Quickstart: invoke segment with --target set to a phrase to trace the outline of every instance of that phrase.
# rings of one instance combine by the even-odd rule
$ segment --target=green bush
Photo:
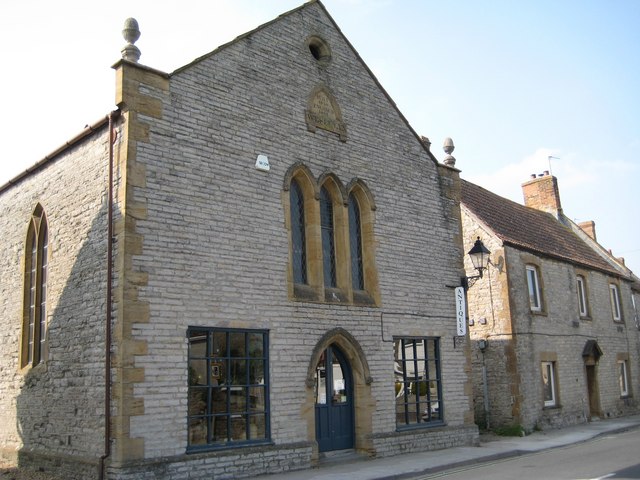
[[[493,429],[494,433],[501,436],[521,437],[525,437],[525,431],[521,425],[517,424],[518,425],[510,425],[501,427],[497,427]]]

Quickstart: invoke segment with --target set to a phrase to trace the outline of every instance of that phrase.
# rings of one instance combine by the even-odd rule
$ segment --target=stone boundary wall
[[[405,431],[399,431],[391,433],[379,434],[372,436],[374,446],[377,457],[386,457],[410,453],[432,451],[461,446],[479,446],[479,434],[476,426],[450,427],[446,426],[427,428],[423,430],[418,430],[414,429]]]
[[[160,457],[149,461],[131,462],[118,467],[108,467],[108,480],[182,480],[186,478],[193,480],[208,480],[212,478],[219,480],[227,480],[249,478],[259,475],[284,472],[309,468],[311,464],[312,448],[308,443],[300,443],[245,448],[170,457]]]

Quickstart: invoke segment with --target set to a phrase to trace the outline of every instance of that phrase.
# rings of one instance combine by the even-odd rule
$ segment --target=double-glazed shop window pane
[[[266,331],[205,328],[192,327],[188,330],[189,350],[189,395],[188,415],[189,419],[189,448],[224,446],[230,444],[259,442],[269,439],[268,379],[268,339]]]
[[[439,338],[400,338],[394,340],[395,362],[394,366],[396,403],[396,423],[399,428],[409,426],[443,421],[443,410],[439,343]]]

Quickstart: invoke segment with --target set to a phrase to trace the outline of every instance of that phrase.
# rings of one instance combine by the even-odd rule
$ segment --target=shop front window
[[[268,335],[266,331],[191,327],[188,332],[189,347],[188,368],[189,381],[188,400],[189,446],[191,450],[267,442],[270,436],[268,394]]]
[[[443,421],[443,411],[441,372],[439,348],[439,338],[401,338],[394,340],[395,360],[394,364],[396,404],[396,426],[401,429],[405,427],[436,424]]]

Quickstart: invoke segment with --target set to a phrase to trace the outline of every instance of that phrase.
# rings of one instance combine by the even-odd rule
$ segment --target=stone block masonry
[[[477,443],[477,428],[473,425],[468,338],[457,338],[453,289],[462,274],[458,170],[439,166],[319,3],[313,1],[168,75],[125,60],[116,64],[116,101],[121,113],[114,155],[116,177],[115,194],[112,373],[110,454],[106,460],[108,479],[241,478],[313,466],[320,454],[316,433],[314,383],[318,361],[329,346],[340,349],[353,375],[353,448],[364,455],[379,456]],[[1,204],[12,211],[3,270],[19,286],[25,227],[35,202],[42,198],[52,226],[52,324],[47,368],[21,376],[13,364],[2,370],[21,405],[28,405],[29,438],[20,438],[17,428],[0,426],[12,447],[97,461],[103,452],[104,332],[106,241],[106,139],[98,136],[80,147],[0,196]],[[244,442],[189,445],[189,327],[261,330],[268,336],[268,429],[261,445]],[[367,213],[369,292],[356,292],[372,301],[357,303],[354,293],[300,298],[292,294],[287,171],[300,164],[318,189],[327,177],[344,199],[333,204],[337,217],[347,218],[348,187],[357,183],[370,196]],[[435,426],[400,431],[396,421],[394,338],[438,337],[444,419]],[[19,291],[4,308],[2,343],[15,363],[22,303]],[[313,94],[322,91],[340,123],[309,128],[307,111]],[[329,45],[332,57],[319,62],[308,46],[312,35]],[[321,240],[308,262],[322,268]],[[74,191],[46,187],[58,175]],[[257,155],[269,157],[270,171],[255,169]],[[52,421],[46,423],[34,413],[43,403]],[[346,263],[348,242],[338,247],[337,261]],[[73,176],[85,168],[89,179]],[[55,406],[40,396],[51,393]],[[310,221],[309,233],[321,225]],[[2,406],[11,413],[11,399]],[[318,202],[315,190],[308,201]]]
[[[108,136],[106,127],[71,147],[59,158],[51,160],[31,175],[0,192],[0,298],[0,413],[0,443],[3,455],[22,465],[57,465],[66,472],[79,472],[75,478],[88,478],[87,472],[95,473],[102,450],[104,430],[103,402],[104,394],[104,334],[106,322],[106,242],[107,220],[106,209]],[[47,281],[46,332],[43,362],[32,368],[20,369],[19,358],[23,323],[25,246],[27,229],[35,208],[39,203],[47,219],[49,238],[49,263]]]
[[[391,444],[412,450],[431,437],[440,446],[473,440],[469,389],[465,389],[470,372],[465,348],[452,349],[455,330],[453,292],[445,286],[459,281],[459,250],[450,247],[460,240],[456,196],[443,190],[455,187],[455,175],[440,184],[437,165],[318,4],[311,4],[173,73],[168,82],[140,77],[139,85],[121,94],[125,106],[129,95],[144,95],[150,102],[133,100],[128,103],[162,105],[160,110],[135,117],[145,125],[145,140],[136,142],[135,161],[145,180],[128,185],[128,198],[146,212],[134,221],[131,233],[140,239],[140,247],[131,255],[130,272],[145,272],[145,283],[138,283],[136,300],[148,306],[148,320],[131,322],[132,340],[146,342],[147,352],[133,356],[133,365],[145,374],[135,380],[132,397],[144,399],[144,408],[129,419],[128,437],[138,439],[141,450],[113,467],[114,476],[130,475],[138,462],[164,465],[164,458],[181,458],[187,449],[185,390],[187,382],[187,330],[189,326],[268,329],[270,348],[271,438],[279,459],[281,469],[307,467],[317,456],[316,446],[299,455],[280,455],[297,443],[315,445],[312,397],[305,382],[313,349],[326,332],[339,328],[349,333],[362,349],[374,383],[357,385],[356,448],[374,454],[394,451]],[[301,161],[316,179],[329,171],[345,185],[356,178],[365,182],[375,198],[375,258],[382,308],[291,301],[288,295],[289,234],[284,226],[283,183],[288,168]],[[447,426],[439,431],[425,430],[417,443],[407,434],[396,436],[393,367],[393,336],[442,337],[444,392],[447,403]],[[347,129],[346,143],[337,134],[320,129],[310,133],[305,120],[308,97],[321,85],[328,85],[341,110]],[[185,456],[195,471],[206,468],[217,475],[225,475],[224,452]],[[304,41],[312,34],[321,36],[331,47],[332,59],[327,68],[319,68]],[[252,448],[234,450],[237,476],[262,467]],[[257,171],[254,166],[257,154],[269,156],[270,172]],[[201,463],[196,458],[218,459],[215,464]],[[424,256],[425,245],[440,256]]]

